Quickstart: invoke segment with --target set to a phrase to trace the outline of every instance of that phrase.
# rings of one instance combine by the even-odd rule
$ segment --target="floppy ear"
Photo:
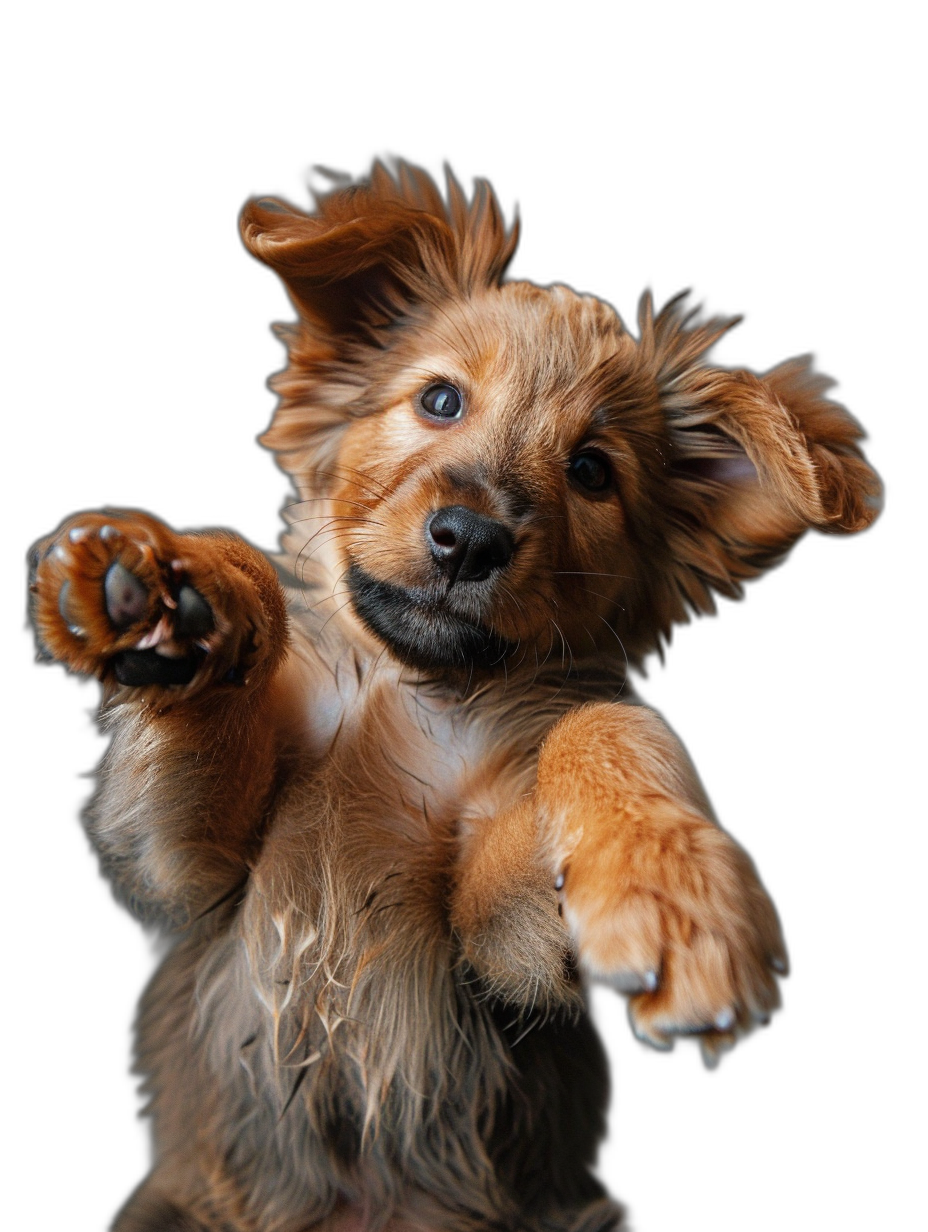
[[[711,344],[737,320],[713,320],[691,328],[677,297],[652,321],[650,297],[644,297],[640,316],[642,358],[655,374],[669,432],[671,452],[663,490],[670,506],[669,548],[678,595],[697,610],[713,610],[710,588],[732,596],[740,594],[740,582],[777,562],[806,529],[846,533],[867,528],[879,511],[881,483],[860,452],[861,428],[843,407],[823,396],[833,381],[812,371],[809,357],[790,360],[763,374],[715,368],[697,362]]]
[[[368,180],[355,184],[342,183],[317,199],[315,212],[309,214],[276,198],[251,199],[243,208],[240,223],[245,246],[281,276],[306,328],[325,335],[367,337],[420,303],[435,303],[455,292],[467,292],[499,283],[517,244],[517,226],[507,233],[494,193],[485,181],[478,181],[470,203],[449,170],[447,174],[447,205],[434,182],[422,169],[398,161],[393,174],[377,161]]]
[[[314,210],[308,213],[275,198],[254,199],[245,204],[240,221],[243,240],[250,251],[280,275],[298,312],[298,322],[274,328],[288,349],[289,365],[270,380],[271,388],[279,394],[279,405],[261,443],[276,452],[280,465],[294,476],[300,493],[322,482],[336,465],[340,436],[356,411],[360,384],[345,377],[345,366],[363,364],[371,348],[385,345],[387,327],[420,309],[440,304],[443,299],[498,285],[517,245],[518,225],[507,231],[494,194],[486,181],[478,181],[470,202],[449,170],[445,198],[424,170],[398,161],[392,171],[377,161],[368,180],[353,184],[339,179],[331,192],[316,197]],[[342,371],[335,374],[329,361],[337,359]]]

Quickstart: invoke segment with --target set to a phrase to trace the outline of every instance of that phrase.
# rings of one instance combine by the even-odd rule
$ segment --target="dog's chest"
[[[304,807],[310,811],[323,805],[334,810],[342,827],[371,826],[388,834],[417,841],[452,837],[458,828],[508,806],[531,785],[537,735],[507,721],[498,709],[467,701],[411,678],[399,664],[361,665],[349,654],[332,664],[304,660],[298,674],[296,699],[300,753],[313,767]]]

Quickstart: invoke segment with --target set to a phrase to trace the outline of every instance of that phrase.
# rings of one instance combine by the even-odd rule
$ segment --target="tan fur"
[[[87,825],[120,896],[171,934],[174,945],[142,1002],[138,1047],[156,1133],[156,1168],[116,1221],[118,1232],[360,1232],[593,1231],[618,1226],[622,1215],[589,1172],[602,1127],[607,1073],[584,1007],[584,977],[606,979],[628,995],[634,1031],[658,1047],[695,1033],[710,1060],[774,1010],[786,959],[776,914],[746,853],[718,826],[685,751],[656,715],[637,703],[626,674],[680,622],[780,559],[804,530],[858,531],[875,516],[880,485],[858,450],[859,429],[802,359],[759,375],[710,367],[705,352],[732,321],[693,322],[677,300],[655,315],[645,296],[636,338],[603,301],[503,278],[516,243],[485,183],[470,201],[450,177],[445,198],[420,169],[377,165],[365,184],[339,184],[308,213],[272,198],[247,203],[241,222],[246,245],[285,280],[298,320],[280,329],[290,360],[273,382],[281,402],[265,438],[297,488],[276,568],[234,535],[182,535],[134,511],[76,515],[35,549],[34,616],[45,653],[104,682],[103,721],[113,735]],[[500,557],[457,576],[440,563],[465,532],[434,538],[430,518],[451,508],[492,529]],[[442,421],[424,409],[423,392],[438,382],[461,391],[463,415]],[[115,561],[143,587],[119,621],[105,586]],[[580,481],[582,456],[597,458],[605,483]]]

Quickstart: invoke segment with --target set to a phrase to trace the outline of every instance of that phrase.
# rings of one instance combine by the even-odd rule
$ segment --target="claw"
[[[618,992],[636,994],[645,992],[650,993],[655,991],[658,985],[658,977],[656,971],[649,969],[643,972],[632,970],[619,972],[610,977],[610,983]]]
[[[71,589],[71,582],[65,581],[62,585],[59,591],[58,606],[59,613],[64,621],[70,626],[75,623],[74,617],[71,611],[69,602]]]
[[[140,640],[135,643],[133,649],[137,651],[151,650],[169,641],[171,636],[171,629],[168,621],[163,615],[154,628],[150,629]]]
[[[641,973],[634,971],[625,971],[617,973],[610,977],[610,983],[617,992],[628,994],[636,994],[644,992],[652,992],[656,987],[656,976],[651,983],[652,972]]]
[[[74,636],[83,638],[87,636],[86,631],[76,620],[70,602],[71,583],[66,581],[62,585],[59,592],[58,607],[60,615],[67,625],[69,632]]]

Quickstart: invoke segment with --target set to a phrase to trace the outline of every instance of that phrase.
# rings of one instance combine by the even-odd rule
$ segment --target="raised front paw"
[[[547,863],[585,971],[628,994],[631,1024],[639,1037],[658,1047],[668,1048],[676,1035],[698,1035],[708,1062],[756,1023],[765,1021],[779,1003],[778,976],[786,972],[786,953],[776,913],[746,852],[710,820],[709,805],[682,745],[657,716],[641,705],[602,703],[579,707],[562,718],[545,739],[539,754],[536,804]]]
[[[216,547],[215,537],[176,534],[159,521],[143,513],[108,511],[75,515],[32,549],[34,618],[42,650],[74,670],[126,686],[163,688],[188,685],[196,679],[233,679],[245,669],[256,631],[248,609],[255,607],[253,588]]]
[[[715,1063],[719,1053],[756,1024],[766,1022],[779,1004],[777,976],[787,973],[787,959],[777,915],[747,854],[726,834],[699,814],[658,799],[637,819],[626,818],[610,833],[600,828],[581,840],[558,876],[557,887],[585,970],[630,995],[629,1016],[636,1036],[658,1048],[669,1048],[677,1035],[698,1035],[707,1063]]]

